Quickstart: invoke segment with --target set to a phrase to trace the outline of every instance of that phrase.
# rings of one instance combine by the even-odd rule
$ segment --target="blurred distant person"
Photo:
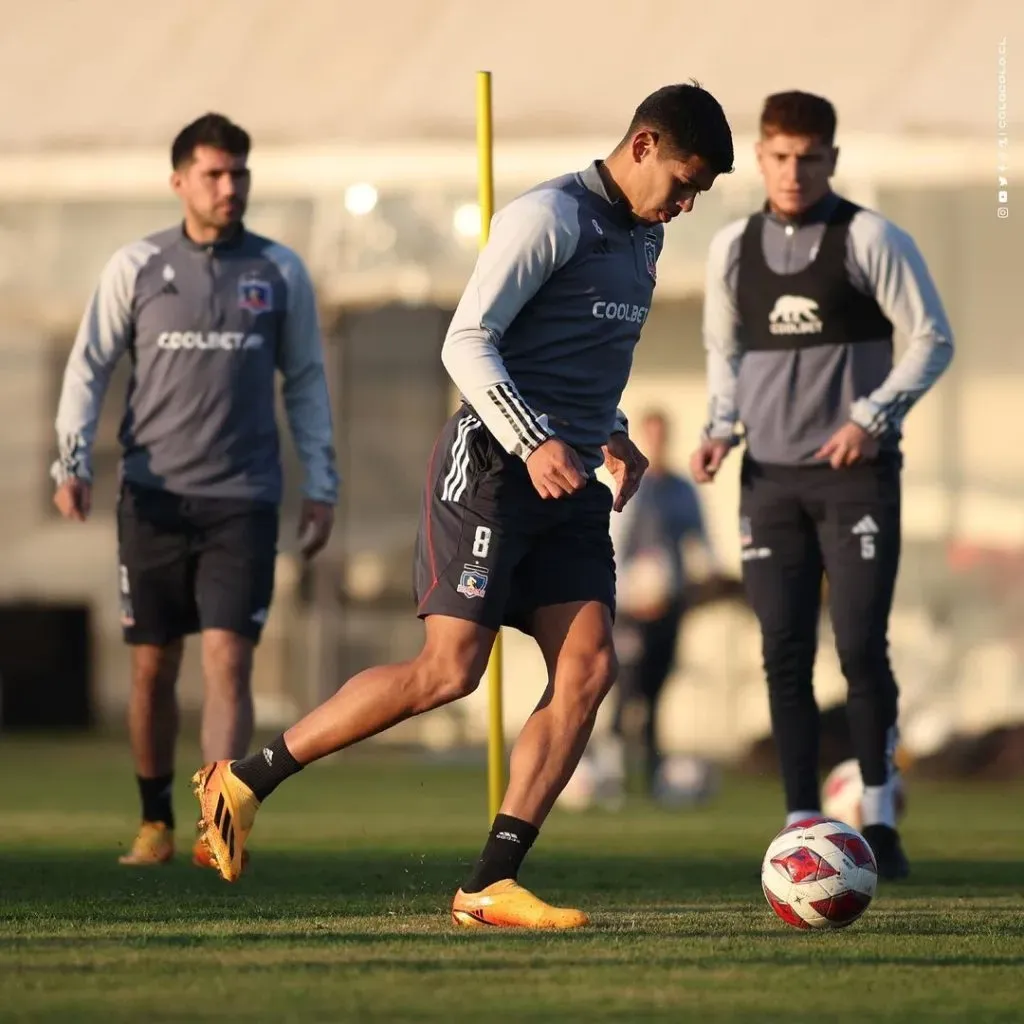
[[[768,96],[763,109],[756,153],[768,198],[762,210],[726,226],[712,241],[708,258],[704,332],[708,363],[709,421],[690,467],[698,483],[714,480],[742,425],[746,449],[741,470],[740,536],[745,589],[761,627],[773,730],[780,757],[789,822],[821,813],[818,769],[819,721],[812,683],[824,572],[839,660],[847,682],[850,732],[864,781],[863,832],[875,852],[882,878],[907,876],[910,868],[895,827],[893,758],[897,740],[898,688],[889,662],[887,630],[901,549],[901,426],[908,412],[948,367],[953,354],[952,332],[938,293],[914,240],[888,220],[837,195],[829,184],[837,163],[835,110],[827,99],[799,91]],[[894,365],[893,339],[896,330],[910,341],[905,355]]]
[[[615,643],[620,665],[611,735],[618,741],[610,749],[639,747],[643,755],[646,789],[657,797],[661,756],[658,745],[658,706],[663,688],[674,666],[681,623],[686,610],[687,582],[686,549],[698,546],[706,555],[711,554],[699,498],[692,482],[668,467],[669,423],[663,411],[651,410],[640,421],[639,440],[650,465],[629,508],[613,520],[612,533],[617,568],[618,612],[615,627]]]
[[[248,133],[224,117],[208,113],[183,129],[171,145],[171,186],[183,205],[183,223],[119,249],[108,263],[82,321],[68,361],[56,421],[59,456],[53,468],[56,506],[67,520],[85,521],[92,503],[91,451],[109,378],[120,357],[128,356],[131,372],[120,436],[123,452],[117,517],[121,622],[133,655],[129,726],[142,807],[142,825],[122,864],[147,865],[168,862],[174,855],[172,788],[178,713],[175,689],[186,635],[201,631],[205,687],[201,739],[208,760],[245,755],[253,734],[252,657],[267,618],[273,590],[282,481],[275,407],[275,372],[281,371],[286,414],[306,475],[300,530],[307,557],[319,551],[329,540],[338,488],[331,415],[314,291],[306,269],[295,252],[247,230],[243,222],[250,186]],[[211,864],[205,847],[197,841],[192,856],[200,866]]]
[[[244,866],[242,854],[258,809],[275,788],[305,765],[477,689],[499,627],[508,624],[534,637],[545,657],[549,685],[512,749],[508,790],[479,860],[452,902],[453,921],[464,926],[572,928],[588,923],[582,911],[551,907],[517,884],[518,869],[586,746],[598,708],[617,675],[612,633],[616,580],[608,519],[630,501],[647,465],[617,408],[652,298],[665,224],[691,209],[697,197],[733,166],[731,129],[717,100],[697,85],[670,85],[641,102],[622,141],[606,159],[534,187],[499,212],[450,325],[440,356],[464,402],[442,431],[429,464],[415,563],[416,596],[427,634],[422,652],[406,663],[370,668],[344,683],[335,695],[252,757],[207,764],[195,776],[206,836],[224,878],[237,880]],[[604,461],[616,484],[615,496],[595,475]]]

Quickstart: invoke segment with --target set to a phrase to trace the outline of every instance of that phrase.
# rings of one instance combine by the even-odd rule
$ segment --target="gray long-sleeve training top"
[[[909,235],[876,212],[855,206],[832,192],[796,221],[779,218],[767,210],[731,223],[717,233],[710,246],[707,265],[703,332],[707,358],[709,409],[703,436],[733,440],[741,423],[748,454],[759,462],[787,465],[814,464],[816,452],[843,423],[856,422],[889,449],[898,449],[904,417],[948,367],[953,355],[953,335],[941,300],[917,245]],[[893,327],[909,340],[908,349],[894,366],[892,338]]]
[[[282,476],[275,408],[275,372],[281,371],[286,414],[305,473],[304,494],[311,499],[334,504],[338,489],[332,418],[314,290],[305,266],[294,251],[244,229],[220,244],[195,244],[179,225],[119,249],[107,264],[82,320],[67,363],[56,420],[59,455],[51,473],[59,481],[69,476],[92,479],[91,454],[101,407],[114,365],[126,354],[132,363],[120,438],[124,481],[187,496],[238,498],[277,503],[281,500]]]
[[[464,398],[504,450],[524,459],[552,435],[575,447],[589,471],[602,464],[601,448],[613,432],[629,427],[617,406],[631,370],[633,351],[649,311],[663,239],[662,226],[637,222],[625,201],[610,199],[595,162],[584,170],[545,182],[512,201],[495,216],[489,237],[453,317],[442,350],[443,364]]]

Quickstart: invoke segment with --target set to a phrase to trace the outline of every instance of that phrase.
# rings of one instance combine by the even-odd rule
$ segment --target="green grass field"
[[[564,935],[453,931],[448,903],[487,831],[483,768],[382,754],[344,754],[309,769],[272,797],[256,828],[251,869],[236,887],[190,866],[186,856],[194,805],[185,778],[195,756],[182,754],[179,786],[179,863],[150,871],[121,868],[114,859],[131,837],[137,811],[125,744],[2,739],[0,746],[0,1021],[500,1021],[1007,1021],[1024,1020],[1024,788],[911,786],[905,833],[915,870],[912,881],[884,887],[864,917],[847,931],[821,934],[793,931],[774,918],[759,891],[760,854],[779,826],[778,782],[729,779],[717,801],[705,810],[671,813],[640,805],[621,813],[553,814],[521,877],[547,898],[583,906],[596,918],[590,931]]]

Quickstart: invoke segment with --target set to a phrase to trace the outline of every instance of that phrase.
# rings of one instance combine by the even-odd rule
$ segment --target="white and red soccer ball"
[[[828,774],[822,788],[822,811],[824,815],[842,821],[856,829],[862,828],[861,802],[864,790],[859,764],[854,757],[836,765]],[[894,770],[891,783],[897,822],[902,818],[906,810],[906,793],[901,774]]]
[[[800,929],[844,928],[856,921],[870,905],[877,887],[877,865],[870,846],[861,834],[842,822],[831,818],[818,817],[806,819],[782,830],[771,842],[763,859],[761,875],[764,895],[777,916],[787,924]]]

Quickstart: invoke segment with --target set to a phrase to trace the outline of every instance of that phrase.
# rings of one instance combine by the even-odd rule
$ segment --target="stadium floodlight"
[[[365,216],[372,212],[378,203],[378,190],[370,183],[358,183],[349,186],[345,191],[344,204],[347,211],[354,216]]]
[[[459,206],[455,211],[453,217],[453,227],[456,234],[463,238],[480,238],[482,234],[482,217],[480,203],[467,203]]]

